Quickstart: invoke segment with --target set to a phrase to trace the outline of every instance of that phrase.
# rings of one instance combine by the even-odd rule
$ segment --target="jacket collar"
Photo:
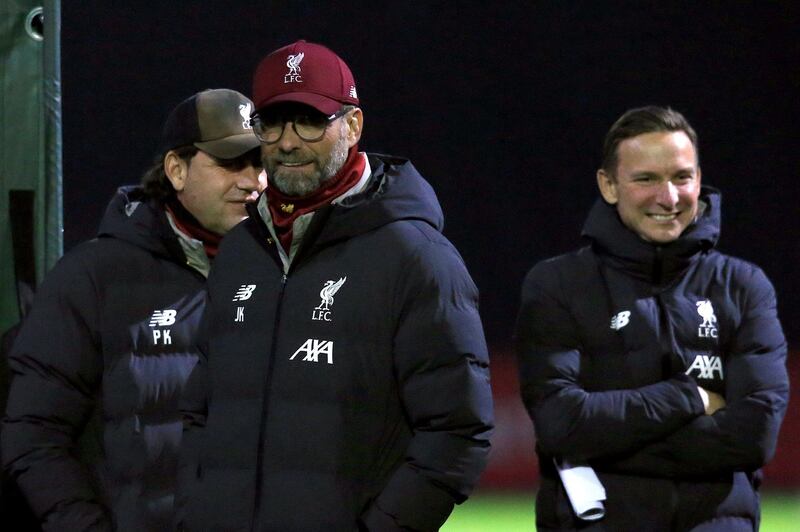
[[[138,247],[185,265],[186,257],[176,235],[167,218],[164,203],[148,196],[140,186],[125,186],[118,189],[107,207],[99,228],[97,237],[112,237],[126,241]]]
[[[351,238],[399,220],[416,220],[426,223],[441,233],[444,222],[442,211],[433,189],[407,159],[381,154],[367,154],[370,175],[365,175],[349,194],[343,195],[329,205],[314,212],[306,232],[300,254],[309,246],[323,246],[335,241]],[[261,198],[254,204],[249,204],[246,208],[251,218],[258,221],[260,226],[266,226],[265,234],[270,235],[269,231],[271,220],[262,204],[265,199]]]
[[[702,211],[696,220],[675,241],[659,245],[645,241],[622,223],[614,206],[607,203],[601,198],[596,201],[584,225],[582,236],[590,241],[594,250],[611,267],[624,270],[633,276],[656,285],[662,284],[670,281],[687,268],[700,254],[714,248],[719,237],[720,227],[720,208],[721,196],[719,191],[711,187],[703,186],[701,190],[700,200]]]

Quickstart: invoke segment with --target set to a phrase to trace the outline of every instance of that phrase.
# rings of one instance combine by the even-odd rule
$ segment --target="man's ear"
[[[166,175],[176,192],[180,192],[184,189],[188,172],[188,164],[173,150],[169,150],[165,156],[163,161],[164,169]]]
[[[363,111],[359,108],[355,108],[353,112],[346,117],[348,129],[348,147],[352,147],[359,142],[361,136],[363,125]]]
[[[616,180],[613,176],[608,174],[605,170],[599,169],[596,174],[598,187],[602,196],[607,203],[614,205],[618,202],[618,197],[617,184]]]

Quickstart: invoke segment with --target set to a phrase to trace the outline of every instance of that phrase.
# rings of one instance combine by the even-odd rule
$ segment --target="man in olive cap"
[[[21,489],[45,531],[165,531],[172,523],[177,453],[182,433],[177,401],[197,358],[194,342],[203,299],[203,287],[221,236],[246,217],[245,205],[254,201],[263,188],[257,140],[248,122],[253,103],[235,90],[203,90],[177,105],[164,126],[161,151],[139,186],[120,188],[107,207],[97,238],[76,247],[55,266],[43,283],[12,350],[9,363],[14,373],[2,435],[3,465]]]

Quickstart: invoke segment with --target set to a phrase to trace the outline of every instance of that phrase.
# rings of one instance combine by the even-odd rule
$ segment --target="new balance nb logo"
[[[612,317],[610,325],[610,328],[617,331],[624,327],[629,323],[630,311],[623,311]]]
[[[256,288],[256,285],[252,284],[251,285],[243,284],[237,291],[232,301],[242,301],[247,300],[251,297],[253,293]]]
[[[694,377],[702,379],[713,379],[715,372],[718,372],[718,377],[720,380],[724,380],[723,368],[721,360],[719,356],[697,355],[691,366],[687,369],[686,374],[690,375],[693,370],[698,370],[698,374]]]
[[[315,362],[319,362],[319,355],[327,355],[327,364],[333,364],[333,341],[311,339],[307,339],[300,348],[298,348],[290,358],[290,360],[294,360],[297,355],[304,352],[305,354],[301,361]]]
[[[167,309],[165,310],[156,310],[153,314],[149,323],[149,327],[164,326],[169,326],[175,324],[176,315],[177,311],[172,309]]]
[[[167,327],[175,324],[177,311],[173,309],[167,309],[154,311],[149,323],[149,327]],[[156,346],[160,343],[163,345],[171,345],[171,331],[168,329],[155,329],[152,331],[153,337],[153,342]]]

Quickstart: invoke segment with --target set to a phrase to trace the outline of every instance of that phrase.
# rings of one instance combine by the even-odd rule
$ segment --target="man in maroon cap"
[[[357,151],[364,120],[350,68],[331,50],[301,40],[267,55],[255,72],[253,129],[261,141],[261,157],[270,179],[267,190],[249,210],[251,217],[226,236],[209,280],[209,305],[204,316],[202,356],[189,381],[183,407],[187,428],[179,476],[178,513],[184,530],[252,530],[285,532],[319,530],[438,530],[456,504],[465,501],[486,463],[493,420],[487,352],[477,308],[478,294],[459,254],[441,233],[443,215],[433,191],[408,160]]]
[[[183,430],[177,400],[196,361],[195,335],[202,311],[204,283],[221,236],[246,217],[245,205],[255,200],[262,189],[258,142],[249,125],[252,102],[235,90],[205,90],[183,101],[171,112],[164,128],[161,151],[139,186],[121,187],[109,204],[96,239],[76,247],[62,259],[44,281],[17,338],[9,362],[14,373],[2,435],[3,466],[17,482],[45,531],[100,531],[161,532],[171,528],[178,448]]]

